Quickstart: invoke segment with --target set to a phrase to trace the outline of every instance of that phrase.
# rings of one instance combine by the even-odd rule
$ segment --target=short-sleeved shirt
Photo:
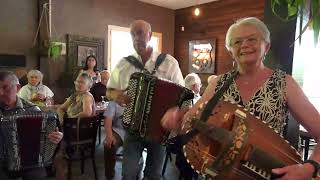
[[[108,104],[106,111],[104,113],[104,117],[107,117],[112,119],[112,128],[121,138],[123,142],[124,139],[125,131],[122,125],[122,116],[124,111],[124,107],[123,107],[119,105],[113,101],[110,101]]]
[[[141,69],[138,68],[134,66],[130,63],[124,58],[122,58],[116,66],[114,70],[113,69],[109,80],[106,88],[113,88],[121,90],[123,90],[127,88],[129,81],[131,75],[136,72],[141,72]],[[173,57],[171,55],[167,54],[165,59],[159,67],[154,75],[161,78],[169,80],[173,82],[181,85],[184,86],[184,80],[180,69],[177,60]],[[152,72],[155,66],[155,63],[159,53],[155,52],[153,52],[150,57],[145,64],[145,69],[146,69],[150,72]],[[141,57],[136,53],[132,55],[135,57],[142,63]]]

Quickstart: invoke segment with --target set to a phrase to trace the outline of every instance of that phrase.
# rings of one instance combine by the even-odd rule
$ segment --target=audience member
[[[90,93],[93,95],[95,102],[101,102],[103,100],[102,97],[102,96],[106,96],[106,92],[107,88],[106,88],[108,80],[109,80],[110,74],[108,70],[104,70],[100,72],[101,78],[101,82],[100,82],[93,84],[92,88],[90,89]]]
[[[81,70],[80,71],[79,75],[83,73],[86,73],[92,78],[93,82],[93,83],[97,83],[101,81],[101,77],[99,71],[97,69],[97,60],[95,56],[91,55],[86,58],[85,67]]]
[[[201,86],[202,86],[200,77],[195,73],[191,73],[187,75],[184,80],[185,84],[185,87],[193,91],[194,95],[193,104],[194,104],[199,100],[201,96],[200,97],[200,92]]]
[[[28,84],[24,86],[19,90],[18,95],[20,97],[25,100],[29,101],[39,106],[40,107],[42,107],[48,104],[53,104],[53,99],[54,93],[47,86],[42,83],[43,78],[43,74],[38,70],[30,70],[27,75],[28,80]]]
[[[116,153],[119,147],[123,145],[123,143],[125,132],[122,125],[122,116],[124,109],[125,108],[112,101],[109,101],[107,109],[104,114],[104,125],[105,129],[106,137],[104,141],[104,154],[105,172],[105,176],[107,180],[110,180],[114,178],[115,174]]]

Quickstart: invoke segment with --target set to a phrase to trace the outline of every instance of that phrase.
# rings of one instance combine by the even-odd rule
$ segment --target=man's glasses
[[[244,38],[237,38],[231,39],[230,43],[231,47],[237,48],[241,47],[241,45],[245,42],[248,44],[246,45],[252,46],[257,44],[260,40],[260,38],[255,36],[250,36],[252,37]]]

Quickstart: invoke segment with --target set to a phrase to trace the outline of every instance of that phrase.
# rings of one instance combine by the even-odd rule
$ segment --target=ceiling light
[[[195,16],[199,16],[200,14],[200,9],[199,8],[195,8],[194,13]]]

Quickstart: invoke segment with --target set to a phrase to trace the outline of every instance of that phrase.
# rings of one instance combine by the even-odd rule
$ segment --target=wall
[[[143,19],[152,24],[152,31],[161,32],[163,40],[162,47],[162,52],[173,54],[174,50],[174,11],[164,8],[152,5],[146,4],[136,0],[69,0],[67,1],[52,1],[52,10],[53,36],[58,37],[60,41],[66,41],[66,34],[80,35],[105,39],[104,66],[107,67],[107,26],[112,25],[128,27],[133,20],[138,19]],[[66,57],[63,57],[57,60],[48,60],[44,58],[41,59],[41,70],[47,73],[44,80],[52,87],[56,87],[56,92],[59,93],[59,97],[58,102],[64,101],[66,91],[58,87],[59,86],[57,82],[65,70]]]
[[[263,19],[265,2],[264,1],[250,0],[222,0],[220,1],[200,5],[201,12],[200,16],[196,17],[193,14],[193,8],[187,8],[176,11],[175,20],[176,25],[175,28],[175,56],[179,61],[183,74],[185,75],[189,73],[188,68],[188,55],[189,41],[194,40],[216,39],[216,71],[212,74],[220,74],[232,69],[232,60],[225,48],[225,34],[230,25],[236,20],[242,17],[253,16]],[[202,84],[206,84],[207,75],[201,74]],[[181,32],[181,27],[183,24],[185,31]]]
[[[0,37],[1,41],[0,46],[0,54],[26,55],[26,64],[27,68],[33,68],[38,66],[36,54],[30,49],[33,47],[33,42],[36,32],[38,14],[37,7],[37,0],[20,1],[22,0],[2,0],[0,10]]]

